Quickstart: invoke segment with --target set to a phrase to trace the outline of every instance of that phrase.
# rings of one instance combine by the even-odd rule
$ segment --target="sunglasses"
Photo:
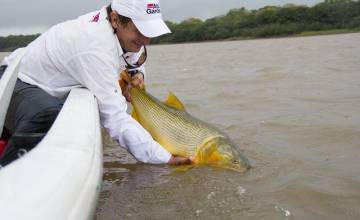
[[[125,68],[129,71],[133,70],[142,66],[145,62],[147,58],[147,51],[145,45],[144,46],[144,50],[141,54],[137,62],[133,64],[130,64],[126,59],[123,53],[122,56],[126,64]]]

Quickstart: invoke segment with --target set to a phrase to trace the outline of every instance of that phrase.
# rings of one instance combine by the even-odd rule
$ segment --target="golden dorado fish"
[[[173,155],[193,158],[194,164],[208,164],[243,172],[250,168],[249,161],[239,152],[239,148],[230,140],[228,136],[216,128],[192,116],[186,112],[184,106],[174,94],[170,93],[166,101],[162,102],[144,90],[136,87],[130,89],[131,101],[133,108],[133,117],[151,134],[154,139]]]

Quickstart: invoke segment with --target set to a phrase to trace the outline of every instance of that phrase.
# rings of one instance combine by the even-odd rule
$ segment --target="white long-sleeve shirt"
[[[167,163],[172,155],[153,139],[150,134],[126,112],[127,104],[118,83],[120,72],[125,69],[125,63],[122,57],[123,52],[118,39],[114,33],[107,16],[106,7],[99,11],[91,12],[76,19],[55,25],[27,46],[27,50],[21,62],[18,77],[24,82],[38,86],[52,96],[63,97],[73,88],[80,87],[86,87],[94,94],[98,102],[102,124],[113,138],[117,140],[121,146],[125,147],[137,160],[147,163]],[[137,60],[139,53],[127,53],[128,61]],[[3,64],[8,65],[16,54],[15,52],[3,60]]]

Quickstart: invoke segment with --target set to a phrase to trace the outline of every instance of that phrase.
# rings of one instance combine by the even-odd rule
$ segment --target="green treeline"
[[[191,42],[230,39],[240,39],[270,37],[296,35],[317,34],[322,33],[335,33],[360,31],[360,0],[326,0],[312,7],[289,4],[282,7],[269,6],[256,10],[248,10],[244,8],[230,10],[226,15],[211,18],[204,21],[194,18],[188,19],[179,23],[166,21],[173,33],[152,39],[152,44],[165,43],[170,43]],[[16,36],[0,37],[0,51],[11,51],[19,47],[25,46],[40,35],[31,35],[25,36]]]
[[[20,47],[24,47],[26,46],[36,38],[40,35],[38,34],[34,35],[11,35],[7,37],[0,37],[0,51],[12,51]]]
[[[300,6],[289,4],[282,7],[269,6],[256,10],[248,10],[244,8],[230,10],[226,15],[211,18],[204,21],[194,18],[183,21],[179,24],[170,22],[167,23],[173,33],[153,39],[152,43],[172,43],[232,39],[260,38],[265,37],[284,36],[300,34],[304,32],[315,32],[338,29],[345,29],[348,31],[360,31],[360,0],[326,0],[312,7]]]

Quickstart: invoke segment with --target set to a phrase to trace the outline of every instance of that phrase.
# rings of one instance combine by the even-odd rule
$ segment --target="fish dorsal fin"
[[[167,99],[164,103],[169,106],[177,109],[183,111],[185,111],[185,108],[182,102],[170,91],[169,92],[167,98]]]

